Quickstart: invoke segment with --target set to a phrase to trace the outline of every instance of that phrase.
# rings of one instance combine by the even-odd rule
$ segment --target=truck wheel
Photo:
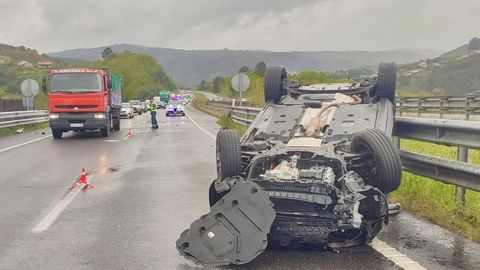
[[[101,132],[102,137],[109,137],[111,128],[110,129],[110,125],[109,125],[105,126],[106,127],[100,129],[100,134]]]
[[[396,67],[395,63],[382,63],[379,65],[378,76],[377,81],[370,94],[372,96],[389,99],[395,105],[395,100],[396,78]]]
[[[268,68],[265,74],[264,85],[264,92],[265,102],[272,102],[276,104],[279,102],[281,97],[287,93],[283,87],[284,82],[287,78],[287,74],[285,68],[281,66],[273,66]]]
[[[378,188],[385,193],[389,193],[397,189],[401,183],[402,169],[399,155],[397,150],[393,145],[385,133],[376,129],[370,129],[357,133],[352,137],[351,146],[352,150],[357,153],[364,153],[367,155],[363,158],[373,160],[375,165],[364,178],[366,183]]]
[[[115,131],[119,131],[120,129],[120,119],[118,118],[114,118],[113,121],[113,128]]]
[[[54,139],[60,139],[62,138],[63,132],[61,130],[53,129],[52,130],[52,135]]]
[[[217,133],[216,144],[216,155],[217,177],[218,180],[221,181],[226,178],[238,175],[241,173],[241,167],[242,163],[241,158],[241,150],[240,141],[238,135],[236,131],[231,129],[222,129]]]

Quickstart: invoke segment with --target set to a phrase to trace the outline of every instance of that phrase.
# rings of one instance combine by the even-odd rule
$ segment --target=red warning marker
[[[89,188],[93,188],[94,186],[90,184],[87,178],[86,172],[84,167],[83,166],[81,176],[77,182],[72,185],[71,189],[73,189],[79,186],[80,185],[85,185],[84,189]]]

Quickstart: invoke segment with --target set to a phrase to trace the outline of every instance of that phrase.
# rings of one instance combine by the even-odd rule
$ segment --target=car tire
[[[169,113],[166,113],[166,117],[169,117],[170,116]]]
[[[52,131],[52,135],[54,139],[61,139],[63,134],[63,132],[61,130],[55,129],[50,130]]]
[[[216,142],[216,156],[217,178],[220,181],[228,177],[239,175],[241,172],[241,167],[242,163],[241,158],[241,151],[240,140],[238,134],[235,130],[229,129],[222,129],[217,133]]]
[[[278,104],[282,96],[286,94],[286,92],[283,86],[284,81],[287,79],[287,74],[285,68],[281,66],[273,66],[268,68],[265,74],[264,83],[264,92],[265,102],[272,102]]]
[[[378,188],[383,192],[387,194],[397,189],[401,183],[402,169],[399,155],[397,150],[385,133],[376,129],[370,129],[356,133],[353,137],[351,143],[352,152],[363,153],[367,152],[373,159],[375,165],[369,174],[363,177],[366,183]]]
[[[374,91],[369,95],[381,98],[386,98],[395,104],[396,77],[396,67],[395,63],[381,63],[379,66],[377,80],[375,84],[372,89]]]

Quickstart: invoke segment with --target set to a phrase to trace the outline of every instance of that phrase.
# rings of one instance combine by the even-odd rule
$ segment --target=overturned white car
[[[401,166],[398,153],[390,140],[394,124],[396,71],[394,63],[380,64],[377,78],[369,82],[338,84],[304,85],[288,80],[285,69],[281,67],[270,67],[265,74],[265,106],[241,139],[234,130],[223,129],[217,135],[217,178],[210,187],[210,212],[193,223],[189,229],[183,232],[177,242],[177,248],[182,255],[198,263],[215,265],[247,263],[261,253],[269,244],[282,246],[311,245],[333,248],[346,247],[368,242],[376,236],[388,219],[386,194],[398,188],[401,178]]]

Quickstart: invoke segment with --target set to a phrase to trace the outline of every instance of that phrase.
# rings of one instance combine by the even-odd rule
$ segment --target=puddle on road
[[[391,219],[391,223],[379,234],[379,238],[410,257],[429,269],[479,269],[475,266],[480,264],[480,260],[477,255],[480,254],[480,245],[464,237],[421,219],[414,216],[407,212],[403,212]]]

